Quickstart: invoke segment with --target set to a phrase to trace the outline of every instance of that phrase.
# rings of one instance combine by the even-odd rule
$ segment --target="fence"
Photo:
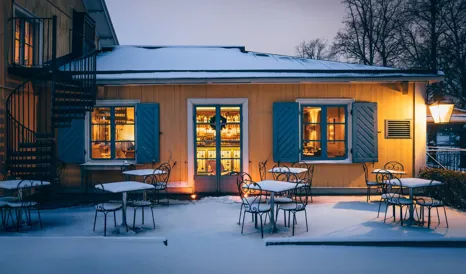
[[[466,172],[466,149],[451,147],[428,147],[427,150],[427,163],[426,163],[428,167],[439,168],[450,170],[458,171],[462,171]]]

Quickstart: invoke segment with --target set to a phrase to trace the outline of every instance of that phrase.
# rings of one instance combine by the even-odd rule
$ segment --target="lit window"
[[[109,107],[95,107],[91,116],[90,133],[91,159],[135,159],[135,107]]]
[[[37,43],[35,42],[39,37],[39,31],[40,19],[28,16],[27,14],[22,12],[18,10],[15,10],[15,14],[16,18],[13,19],[14,33],[14,38],[13,59],[14,63],[19,65],[30,66],[37,65],[38,61],[38,56],[34,56],[35,49]]]
[[[347,109],[345,104],[340,106],[303,106],[302,111],[302,158],[311,160],[324,159],[328,159],[332,160],[337,159],[345,159],[347,156]]]

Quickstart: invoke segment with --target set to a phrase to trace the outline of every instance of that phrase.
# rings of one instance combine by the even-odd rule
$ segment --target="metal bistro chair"
[[[280,172],[272,172],[273,179],[276,180],[282,172],[283,173],[289,174],[291,173],[289,167],[278,164],[272,167],[272,171],[275,170],[280,170]]]
[[[176,166],[176,161],[175,161],[172,166],[168,163],[164,163],[157,167],[154,172],[155,184],[155,200],[156,204],[160,204],[160,196],[161,196],[160,192],[163,191],[165,192],[166,205],[169,205],[168,194],[168,188],[167,190],[168,181],[170,177],[172,169]],[[162,171],[162,173],[156,173],[158,169]]]
[[[2,196],[0,196],[0,213],[1,225],[2,227],[6,227],[6,219],[8,211],[8,208],[7,203],[10,202],[18,201],[19,200],[17,196],[5,195],[6,190],[0,190],[1,193],[2,191]],[[4,174],[0,173],[0,181],[3,181],[6,177]]]
[[[155,201],[151,199],[146,199],[144,192],[142,193],[134,193],[132,198],[129,203],[128,201],[127,207],[132,207],[134,211],[133,218],[133,227],[135,227],[136,216],[137,214],[137,209],[141,208],[142,219],[142,223],[144,226],[145,220],[145,208],[148,207],[150,208],[152,217],[153,225],[154,230],[155,228],[155,221],[153,209],[156,205]],[[155,176],[151,175],[150,176],[146,176],[144,179],[144,183],[151,184],[155,186],[156,188],[156,180]],[[150,193],[154,193],[155,190],[146,190]]]
[[[42,230],[42,223],[40,214],[40,210],[37,202],[31,199],[31,190],[35,187],[39,187],[43,186],[43,182],[41,180],[25,179],[19,182],[17,186],[17,200],[8,201],[6,206],[9,212],[6,218],[6,226],[8,226],[9,220],[11,216],[13,226],[15,222],[12,213],[13,209],[15,211],[16,225],[16,230],[19,231],[20,226],[22,217],[24,211],[27,223],[30,228],[32,226],[31,217],[31,209],[37,210],[37,213],[40,227]]]
[[[252,178],[249,173],[243,172],[237,172],[232,174],[237,176],[237,185],[241,200],[240,215],[239,213],[238,225],[241,225],[241,217],[243,213],[243,209],[246,204],[247,204],[245,200],[249,200],[251,201],[255,199],[255,197],[254,193],[249,193],[244,197],[241,196],[241,191],[243,190],[239,189],[244,181],[249,182],[253,182]],[[266,201],[266,196],[262,197],[260,201],[261,203],[265,203]],[[252,214],[252,221],[255,221],[254,216],[256,215]]]
[[[364,171],[366,187],[367,191],[366,192],[366,201],[368,202],[370,201],[371,191],[372,188],[377,188],[375,189],[379,190],[379,185],[377,181],[369,181],[369,174],[367,165],[364,163],[362,163],[362,166]],[[379,209],[380,211],[380,206]]]
[[[282,210],[289,213],[288,227],[290,226],[290,222],[293,222],[292,229],[292,234],[294,237],[295,225],[297,222],[296,213],[304,211],[305,218],[306,224],[306,231],[308,231],[308,225],[306,207],[309,201],[310,189],[309,183],[306,178],[303,182],[297,183],[295,187],[292,191],[293,202],[286,204],[282,204],[279,206],[277,211]],[[293,215],[293,221],[290,220],[290,213],[294,214]],[[277,216],[278,219],[278,213]],[[286,216],[286,214],[283,215]]]
[[[261,231],[261,236],[263,239],[263,215],[269,213],[271,208],[269,204],[261,202],[264,196],[264,192],[261,188],[260,185],[255,182],[247,180],[242,180],[238,187],[240,194],[242,200],[244,204],[244,210],[242,226],[241,230],[241,234],[243,234],[244,226],[244,221],[246,213],[250,213],[256,216],[256,223],[257,221],[257,215],[260,219]]]
[[[424,221],[424,213],[426,207],[428,210],[428,220],[427,227],[430,228],[431,220],[431,211],[434,207],[437,212],[438,223],[440,224],[440,220],[439,207],[443,208],[447,228],[449,227],[445,204],[441,199],[438,199],[435,197],[439,197],[439,188],[443,187],[442,185],[432,186],[433,180],[429,183],[429,187],[425,187],[420,191],[424,194],[428,194],[425,196],[417,197],[413,200],[415,200],[415,205],[420,205],[420,213],[419,215],[423,223]]]
[[[276,206],[275,219],[278,219],[278,214],[279,210],[278,210],[280,206],[286,204],[293,203],[293,190],[289,190],[291,191],[287,191],[280,193],[276,193],[274,197],[274,202]],[[277,181],[287,182],[298,183],[300,182],[296,174],[295,174],[288,172],[284,172],[280,173],[277,173],[276,178]],[[284,210],[284,224],[286,227],[286,215]]]
[[[126,163],[122,165],[120,169],[122,177],[124,181],[130,181],[132,176],[128,175],[122,173],[126,171],[136,170],[136,166],[134,164]]]
[[[402,184],[401,180],[397,177],[392,176],[388,175],[384,175],[386,176],[384,180],[386,186],[386,200],[387,206],[385,212],[384,223],[386,220],[387,212],[389,207],[392,206],[393,208],[393,217],[396,222],[396,206],[400,207],[400,222],[403,227],[403,214],[402,210],[404,206],[408,206],[413,205],[413,200],[405,197],[402,193]]]
[[[307,171],[302,173],[297,174],[297,176],[300,182],[306,182],[305,187],[309,187],[309,195],[311,204],[313,202],[312,195],[312,186],[314,171],[314,165],[311,165],[307,163],[300,161],[301,162],[296,162],[292,164],[292,167],[304,168],[308,170]]]
[[[96,211],[95,212],[93,231],[95,232],[95,229],[97,217],[97,213],[100,212],[104,214],[104,236],[106,236],[107,228],[107,214],[113,212],[114,218],[114,224],[115,228],[117,226],[116,219],[116,211],[120,211],[123,207],[123,203],[121,202],[108,202],[100,203],[95,206]],[[99,188],[103,191],[105,191],[104,185],[100,184]],[[128,231],[128,227],[126,227],[126,231]]]
[[[400,197],[404,197],[402,193],[402,189],[398,190],[399,186],[390,186],[385,182],[388,182],[390,179],[395,178],[392,174],[385,171],[379,171],[376,175],[376,180],[379,194],[380,193],[381,194],[379,202],[377,218],[378,218],[380,214],[381,204],[383,203],[388,207],[387,199],[394,195],[389,195],[394,191],[398,191],[400,192],[396,192],[397,196]]]

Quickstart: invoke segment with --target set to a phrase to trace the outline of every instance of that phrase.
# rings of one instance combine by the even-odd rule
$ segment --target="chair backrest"
[[[366,164],[364,163],[360,164],[362,165],[364,171],[365,181],[366,185],[369,181],[368,168]]]
[[[267,160],[264,162],[259,162],[258,164],[258,168],[261,182],[262,181],[266,179],[267,172],[266,163],[267,165]]]
[[[294,174],[292,174],[288,172],[281,172],[279,173],[274,173],[274,180],[279,181],[286,182],[290,182],[290,175],[294,175],[296,178],[296,175]]]
[[[251,182],[252,180],[252,179],[251,175],[245,172],[236,172],[232,174],[235,175],[236,175],[237,181],[237,185],[239,193],[241,196],[241,192],[240,185],[244,182],[242,181],[247,181]]]
[[[389,161],[384,165],[384,169],[398,171],[404,171],[404,166],[400,163],[396,161]],[[401,178],[402,174],[393,174],[394,177]]]
[[[290,171],[288,167],[286,166],[275,165],[272,169],[279,169],[282,171],[280,172],[272,172],[272,177],[273,175],[274,180],[278,180],[279,174],[284,173],[290,173]]]
[[[387,187],[386,188],[385,195],[386,193],[387,200],[393,203],[398,203],[399,198],[400,196],[398,195],[403,195],[403,187],[402,182],[399,178],[395,176],[391,176],[391,178],[387,181],[391,183],[386,183]]]
[[[390,185],[387,184],[388,181],[393,178],[392,174],[384,171],[380,171],[375,174],[377,185],[382,195],[386,193],[389,191]]]
[[[262,207],[268,206],[264,203],[261,203],[264,199],[265,192],[261,189],[260,185],[253,181],[248,179],[248,176],[240,176],[240,182],[238,186],[239,191],[241,199],[246,210],[250,212],[260,212]]]
[[[32,201],[28,201],[27,197],[32,194],[32,190],[36,187],[40,187],[44,185],[42,180],[36,179],[38,180],[30,179],[22,179],[17,183],[18,196],[22,203],[22,207],[29,205]]]
[[[293,202],[295,205],[296,210],[298,210],[302,209],[306,207],[310,199],[311,191],[311,184],[309,184],[309,179],[305,179],[301,181],[299,182],[301,183],[297,183],[295,187],[292,191],[291,194]]]
[[[311,174],[310,175],[311,170],[310,172],[311,166],[313,169],[313,165],[311,165],[301,161],[300,161],[292,164],[292,167],[300,168],[304,168],[308,171],[297,174],[299,179],[304,179],[309,178]]]
[[[157,184],[159,184],[163,186],[167,184],[171,173],[171,168],[170,164],[166,163],[162,163],[161,165],[157,167],[154,171],[154,179],[155,179]],[[158,170],[159,170],[163,172],[164,173],[155,173],[157,169]]]
[[[120,169],[121,171],[121,173],[123,180],[127,181],[130,180],[130,175],[123,174],[124,171],[135,170],[136,170],[136,166],[134,164],[126,163],[122,165]]]

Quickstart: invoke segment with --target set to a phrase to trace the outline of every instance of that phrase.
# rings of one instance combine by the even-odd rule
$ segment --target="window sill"
[[[85,164],[80,164],[86,166],[101,165],[116,166],[120,166],[127,163],[128,164],[136,164],[136,161],[134,160],[89,160],[84,163]]]
[[[351,164],[353,163],[351,159],[345,159],[343,160],[300,160],[303,162],[310,164]]]

